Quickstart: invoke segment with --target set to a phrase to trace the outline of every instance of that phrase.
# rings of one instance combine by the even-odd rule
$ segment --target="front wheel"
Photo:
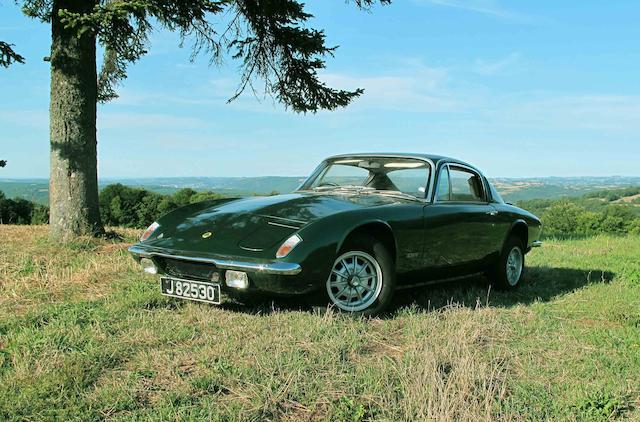
[[[330,302],[341,311],[366,315],[375,315],[383,311],[391,302],[395,287],[395,273],[392,258],[383,244],[376,239],[363,236],[352,239],[343,249],[334,262],[329,276],[326,283],[326,289]]]
[[[517,236],[511,236],[507,241],[501,254],[497,262],[490,270],[488,275],[496,285],[500,288],[509,290],[514,289],[520,285],[524,279],[525,259],[524,246],[522,241]]]

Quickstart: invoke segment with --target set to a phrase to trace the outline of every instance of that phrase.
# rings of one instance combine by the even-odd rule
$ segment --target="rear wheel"
[[[489,276],[498,287],[509,290],[514,289],[520,285],[524,279],[525,259],[524,244],[520,238],[513,235],[509,237],[497,262],[489,272]]]
[[[392,258],[383,243],[372,237],[366,236],[358,236],[349,241],[335,260],[326,283],[326,289],[329,300],[335,307],[341,311],[366,315],[374,315],[383,311],[391,302],[395,288],[395,273]]]

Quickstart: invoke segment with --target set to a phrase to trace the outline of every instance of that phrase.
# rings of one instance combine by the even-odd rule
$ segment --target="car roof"
[[[362,157],[384,157],[409,158],[424,159],[432,161],[436,167],[437,167],[440,162],[446,162],[460,164],[471,168],[479,172],[480,172],[477,168],[461,160],[455,158],[431,154],[419,153],[409,153],[387,152],[376,152],[374,153],[364,153],[342,154],[329,157],[328,160],[341,159],[339,158]]]

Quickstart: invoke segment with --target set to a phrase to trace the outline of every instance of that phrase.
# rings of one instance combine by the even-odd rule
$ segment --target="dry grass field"
[[[125,250],[137,233],[118,229],[125,242],[86,239],[63,245],[48,241],[45,227],[0,225],[0,420],[113,420],[318,421],[418,421],[560,420],[575,421],[640,420],[640,238],[601,237],[571,241],[550,241],[530,254],[527,284],[513,294],[492,291],[484,278],[401,293],[393,310],[382,318],[364,319],[298,306],[290,301],[269,302],[249,309],[228,301],[219,307],[178,301],[160,296],[156,278],[142,274]]]

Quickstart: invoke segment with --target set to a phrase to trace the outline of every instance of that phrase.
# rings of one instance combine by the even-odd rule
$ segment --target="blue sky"
[[[397,0],[390,6],[377,8],[366,14],[340,0],[308,0],[308,9],[316,16],[312,25],[326,30],[329,45],[341,45],[321,77],[338,88],[365,88],[365,94],[346,109],[309,115],[295,115],[267,98],[255,99],[249,92],[232,104],[225,104],[238,84],[237,64],[228,58],[222,67],[209,67],[206,56],[190,63],[188,43],[181,49],[176,35],[162,32],[153,33],[149,55],[130,68],[129,77],[120,88],[120,99],[98,108],[99,177],[305,175],[324,157],[338,153],[373,151],[428,152],[458,157],[474,164],[493,177],[612,175],[640,175],[640,24],[640,2],[633,0],[599,1]],[[41,58],[49,54],[49,27],[24,17],[12,1],[0,0],[0,40],[12,42],[28,62],[0,72],[0,157],[8,160],[10,165],[0,171],[0,177],[48,177],[48,116],[49,66]]]

